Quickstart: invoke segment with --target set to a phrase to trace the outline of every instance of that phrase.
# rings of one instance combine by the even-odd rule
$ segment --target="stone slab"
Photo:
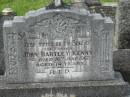
[[[118,46],[119,49],[130,49],[130,28],[129,30],[130,24],[130,0],[120,0],[119,3],[118,9],[117,12],[117,23],[116,32],[116,36],[119,38],[116,39]]]
[[[129,82],[130,84],[130,49],[120,49],[115,51],[114,50],[113,56],[114,54],[113,60],[114,64],[114,68],[116,71],[120,71],[125,81]]]
[[[108,17],[103,17],[99,14],[91,14],[88,10],[84,9],[57,9],[49,10],[41,9],[36,11],[31,11],[26,14],[26,16],[19,16],[15,17],[13,21],[6,21],[4,24],[4,43],[5,51],[6,59],[5,57],[6,67],[6,73],[7,81],[10,82],[41,82],[66,81],[71,81],[94,80],[109,80],[114,79],[114,75],[112,57],[112,36],[113,30],[114,25],[112,20]]]
[[[30,84],[32,83],[14,84],[7,84],[0,87],[0,96],[3,97],[37,97],[122,97],[130,95],[130,88],[127,83],[120,81],[116,81],[113,80],[109,81],[93,81],[83,82],[85,81],[79,82],[67,82],[49,83],[38,83]]]
[[[3,37],[3,24],[4,20],[12,20],[14,16],[13,15],[7,16],[1,16],[0,14],[0,75],[4,75],[5,68],[5,64],[4,59],[5,58],[4,54],[4,50]]]
[[[113,57],[114,55],[113,60],[114,64],[113,62],[115,70],[122,71],[130,71],[130,49],[121,49],[114,51]]]

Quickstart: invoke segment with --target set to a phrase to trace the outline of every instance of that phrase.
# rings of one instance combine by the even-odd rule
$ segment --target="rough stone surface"
[[[117,14],[117,19],[118,17],[117,21],[117,25],[116,34],[118,35],[118,39],[117,40],[118,42],[117,41],[118,44],[118,48],[121,49],[130,49],[130,28],[129,30],[130,24],[130,0],[120,0]]]
[[[4,75],[5,70],[5,66],[4,59],[5,58],[4,55],[4,49],[3,36],[3,24],[4,20],[12,20],[14,16],[13,15],[9,16],[4,16],[0,15],[0,75]]]
[[[3,56],[4,54],[4,50],[3,39],[2,35],[3,37],[3,33],[2,29],[3,23],[2,16],[0,16],[0,75],[3,75],[4,73],[4,65],[3,67],[4,61]]]
[[[0,96],[3,97],[123,97],[129,95],[130,95],[129,91],[130,91],[128,84],[121,81],[91,81],[85,82],[81,81],[83,82],[68,82],[60,83],[62,82],[54,83],[48,83],[40,84],[42,83],[28,84],[8,84],[7,86],[7,83],[4,87],[4,84],[2,88],[2,85],[0,91]]]
[[[114,68],[116,71],[120,71],[125,81],[126,81],[130,83],[130,49],[119,49],[121,50],[114,51],[114,55],[113,60]]]
[[[115,70],[122,71],[130,71],[130,49],[119,49],[121,50],[114,51],[113,63],[114,65]]]
[[[129,51],[130,47],[130,0],[120,0],[119,3],[118,9],[117,12],[117,17],[116,21],[117,19],[116,23],[117,21],[115,37],[116,41],[115,43],[117,48],[118,48],[120,49],[114,52],[114,57],[113,62],[114,60],[114,66],[115,70],[117,70],[121,72],[125,80],[130,82],[130,49]]]

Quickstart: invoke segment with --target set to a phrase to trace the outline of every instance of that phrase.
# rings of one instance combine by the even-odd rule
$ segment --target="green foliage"
[[[46,6],[52,2],[52,0],[0,0],[0,10],[1,12],[4,8],[9,7],[13,9],[17,14],[18,15],[23,15],[30,10],[35,10],[42,7]],[[65,2],[66,4],[71,3],[71,0],[65,0]],[[113,0],[100,0],[104,2],[111,1],[115,1]]]
[[[24,15],[25,13],[26,12],[30,10],[33,10],[46,6],[52,2],[52,0],[0,0],[0,11],[3,11],[1,10],[7,7],[9,7],[13,9],[17,14],[18,15]],[[66,3],[70,3],[70,0],[66,0]]]
[[[120,0],[99,0],[102,2],[118,2]]]

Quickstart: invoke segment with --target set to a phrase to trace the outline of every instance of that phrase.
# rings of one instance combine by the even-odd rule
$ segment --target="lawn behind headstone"
[[[17,14],[18,15],[23,15],[30,10],[33,10],[38,9],[42,7],[46,6],[52,2],[52,0],[0,0],[0,13],[4,8],[8,7],[12,8]],[[116,0],[101,0],[101,2],[114,2],[118,0]],[[68,3],[66,4],[71,3],[71,0],[65,0],[65,2]]]
[[[120,0],[101,0],[101,2],[104,2],[102,3],[107,2],[118,2]]]

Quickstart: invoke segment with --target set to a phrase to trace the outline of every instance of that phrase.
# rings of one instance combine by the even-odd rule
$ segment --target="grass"
[[[30,10],[35,9],[33,10],[46,6],[51,3],[52,0],[0,0],[0,10],[1,12],[4,8],[9,7],[13,9],[17,14],[18,15],[24,15],[26,11],[27,12]],[[70,0],[66,0],[66,3],[70,2]]]
[[[102,3],[107,2],[118,2],[120,0],[101,0],[101,2],[104,2]]]
[[[33,10],[46,6],[51,3],[52,0],[0,0],[0,10],[1,12],[4,8],[9,7],[13,9],[17,14],[18,15],[23,15],[30,10],[35,9]],[[101,2],[110,2],[115,1],[117,0],[101,0]],[[65,0],[66,3],[70,3],[71,0]]]

